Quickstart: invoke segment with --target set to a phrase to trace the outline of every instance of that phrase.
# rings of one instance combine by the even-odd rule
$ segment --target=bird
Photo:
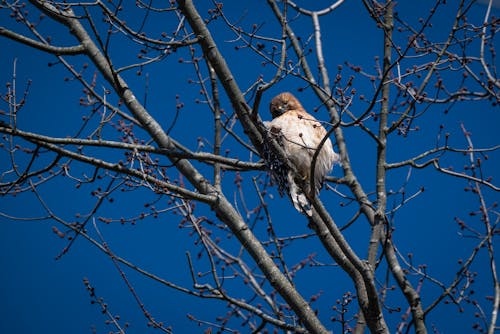
[[[340,163],[340,157],[334,150],[330,138],[325,138],[328,133],[319,121],[305,110],[297,98],[289,92],[283,92],[272,99],[269,107],[272,120],[264,122],[268,135],[268,139],[274,138],[283,149],[287,159],[295,168],[298,175],[303,181],[304,189],[298,186],[295,180],[293,171],[286,167],[286,164],[276,161],[277,157],[271,155],[267,157],[267,163],[271,170],[271,174],[278,184],[278,189],[283,197],[283,190],[287,190],[294,206],[298,211],[307,215],[312,216],[312,209],[305,193],[311,193],[311,184],[314,186],[314,195],[318,194],[325,178],[331,171],[335,163]],[[320,150],[314,163],[314,179],[311,183],[311,168],[315,154],[318,149]]]

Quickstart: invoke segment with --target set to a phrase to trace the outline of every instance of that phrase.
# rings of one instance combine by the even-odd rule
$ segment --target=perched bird
[[[287,158],[295,167],[299,175],[304,181],[305,189],[301,189],[294,180],[293,172],[289,170],[279,163],[268,157],[268,164],[277,183],[281,196],[284,189],[288,191],[294,206],[297,210],[311,216],[312,212],[311,206],[304,192],[310,193],[311,167],[315,153],[327,134],[325,129],[318,120],[304,110],[300,102],[290,92],[284,92],[273,98],[270,104],[270,110],[273,120],[269,122],[264,122],[270,138],[275,138],[283,148]],[[321,188],[325,177],[333,168],[333,164],[340,161],[339,155],[334,152],[331,140],[326,137],[315,160],[314,171],[314,188],[316,195]]]

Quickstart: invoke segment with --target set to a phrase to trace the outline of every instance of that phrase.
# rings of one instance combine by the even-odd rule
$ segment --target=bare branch
[[[8,38],[37,49],[46,52],[51,53],[55,55],[78,55],[83,53],[84,49],[83,45],[80,45],[68,47],[59,47],[40,42],[19,34],[0,26],[0,35],[4,36]]]

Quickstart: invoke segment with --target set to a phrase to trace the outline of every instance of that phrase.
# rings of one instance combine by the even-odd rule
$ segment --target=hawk
[[[312,212],[310,204],[305,194],[310,192],[311,170],[314,155],[322,141],[322,145],[315,161],[314,172],[314,185],[315,195],[319,192],[325,177],[332,169],[334,164],[340,161],[339,155],[333,149],[331,139],[322,140],[327,136],[327,132],[320,122],[304,110],[300,102],[290,92],[284,92],[273,98],[270,104],[270,110],[273,120],[269,122],[264,122],[270,137],[275,138],[282,147],[288,159],[295,167],[299,176],[304,180],[305,189],[301,189],[296,183],[292,172],[278,162],[267,159],[282,196],[283,189],[287,189],[295,208],[300,212],[311,216]]]

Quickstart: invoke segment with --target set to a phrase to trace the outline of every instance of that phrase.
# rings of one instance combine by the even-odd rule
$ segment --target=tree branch
[[[60,47],[54,46],[34,40],[23,35],[16,33],[5,28],[0,26],[0,35],[34,48],[46,52],[56,55],[79,55],[84,53],[84,49],[83,45],[79,45],[67,47]]]

